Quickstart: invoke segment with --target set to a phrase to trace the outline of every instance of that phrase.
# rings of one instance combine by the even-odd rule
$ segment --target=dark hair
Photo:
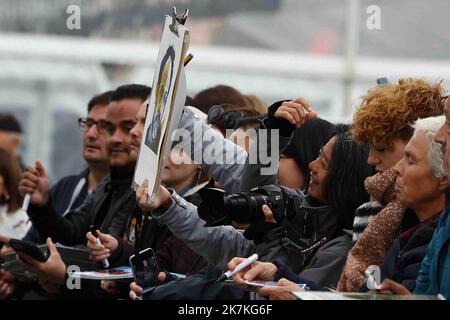
[[[114,91],[110,90],[92,97],[88,103],[88,113],[96,106],[105,106],[109,104]]]
[[[295,130],[291,140],[286,148],[283,152],[284,155],[295,160],[299,168],[305,176],[305,187],[307,190],[309,183],[309,178],[310,174],[309,167],[309,163],[315,160],[319,154],[320,150],[334,135],[336,130],[335,125],[321,118],[316,118],[308,121]]]
[[[209,88],[199,92],[193,97],[194,107],[196,107],[202,111],[207,114],[210,108],[214,105],[230,104],[238,107],[242,107],[246,106],[246,102],[242,94],[237,90],[229,86],[223,85],[217,85],[217,86]]]
[[[185,106],[195,106],[195,102],[193,98],[187,95],[185,101]]]
[[[143,85],[135,84],[126,84],[128,85],[123,85],[118,87],[113,93],[111,97],[110,101],[120,101],[126,99],[140,99],[144,101],[148,98],[151,93],[151,88],[147,86]]]
[[[20,206],[22,199],[18,192],[18,187],[21,175],[20,166],[17,159],[11,156],[8,152],[1,148],[0,149],[0,174],[3,178],[6,189],[9,195],[9,212],[13,212],[17,210]]]
[[[16,118],[16,117],[11,114],[7,113],[9,114],[0,114],[0,130],[4,131],[13,132],[21,134],[22,133],[22,129],[20,124]]]
[[[356,209],[362,204],[369,201],[369,196],[364,187],[364,180],[375,173],[373,166],[368,165],[367,160],[370,146],[359,143],[352,139],[349,125],[336,125],[335,143],[333,149],[332,160],[330,164],[329,173],[324,182],[323,189],[327,204],[339,215],[340,226],[345,229],[351,229],[353,226],[353,222]]]
[[[246,130],[249,128],[259,128],[259,127],[264,116],[245,116],[241,118],[236,120],[234,124],[234,129],[243,128],[241,129]]]

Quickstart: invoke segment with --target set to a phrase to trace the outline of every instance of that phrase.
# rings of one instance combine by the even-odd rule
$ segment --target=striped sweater
[[[369,224],[374,218],[384,207],[384,206],[377,201],[371,201],[361,205],[356,211],[354,220],[353,229],[353,242],[356,242],[361,236],[366,228]]]

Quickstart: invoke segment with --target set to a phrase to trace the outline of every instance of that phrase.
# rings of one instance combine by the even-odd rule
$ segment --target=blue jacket
[[[426,294],[431,295],[442,294],[446,299],[450,299],[450,214],[450,187],[448,187],[446,191],[446,206],[434,234],[431,242],[428,248],[426,256],[422,263],[416,283],[415,294]]]
[[[82,205],[84,201],[88,194],[88,178],[89,172],[87,168],[77,175],[69,176],[65,177],[61,179],[52,187],[50,192],[52,197],[53,205],[56,211],[62,215],[69,211],[77,208]],[[81,190],[75,194],[75,190],[80,182],[82,186]],[[79,180],[84,179],[84,184]],[[75,196],[73,200],[72,198]]]

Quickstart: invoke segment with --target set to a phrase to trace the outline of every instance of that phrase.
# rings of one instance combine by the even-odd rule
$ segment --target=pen
[[[28,194],[25,194],[22,205],[22,210],[26,212],[28,211],[28,209],[30,202],[31,198],[31,194],[30,193],[26,193]]]
[[[109,267],[109,262],[107,258],[104,258],[102,262],[104,267],[107,268]],[[99,238],[97,236],[97,242],[98,244],[102,244]]]
[[[236,267],[233,271],[228,271],[221,275],[217,280],[217,282],[219,282],[223,281],[232,277],[252,264],[258,260],[258,256],[257,254],[253,254],[238,265]]]
[[[193,59],[193,55],[194,54],[190,53],[185,57],[183,64],[185,66]]]
[[[96,236],[96,241],[98,244],[102,244],[98,236],[97,237],[97,233],[96,230],[95,230],[93,225],[90,226],[91,232],[94,236],[95,238]],[[105,258],[105,260],[104,258],[102,262],[104,267],[104,268],[108,268],[109,266],[109,262],[107,258]]]

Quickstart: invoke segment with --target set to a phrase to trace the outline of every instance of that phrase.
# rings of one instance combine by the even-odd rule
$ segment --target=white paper
[[[170,137],[174,129],[176,129],[183,109],[186,96],[186,83],[183,64],[184,56],[187,49],[188,39],[188,31],[186,27],[182,25],[178,25],[178,37],[170,31],[169,27],[172,22],[172,17],[166,16],[164,29],[157,60],[149,105],[140,148],[140,152],[134,175],[133,188],[136,189],[146,180],[148,181],[148,193],[151,197],[154,190],[158,190],[162,171],[166,162],[166,158],[170,151],[171,143],[164,143],[165,136]]]
[[[106,270],[94,271],[76,272],[70,273],[70,277],[85,279],[98,280],[111,280],[130,279],[134,279],[132,271],[130,267],[119,267],[114,269]]]

